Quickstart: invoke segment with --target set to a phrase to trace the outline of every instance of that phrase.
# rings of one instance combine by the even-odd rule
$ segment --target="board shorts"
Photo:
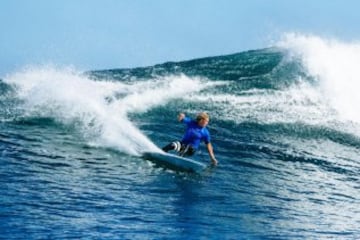
[[[179,156],[192,156],[196,151],[196,149],[192,146],[191,145],[187,145],[179,141],[176,141],[169,144],[162,148],[163,151],[166,152],[167,152],[172,150],[177,152]]]

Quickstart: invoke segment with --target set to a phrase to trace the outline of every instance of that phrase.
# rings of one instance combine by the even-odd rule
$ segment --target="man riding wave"
[[[213,165],[217,165],[218,162],[215,157],[212,145],[210,140],[210,134],[206,126],[208,125],[209,121],[209,116],[206,112],[202,112],[197,115],[196,120],[194,120],[189,117],[185,116],[184,112],[178,115],[178,121],[185,123],[187,127],[184,135],[181,141],[176,141],[169,144],[162,148],[163,151],[167,152],[171,150],[177,151],[180,156],[191,156],[195,153],[199,146],[202,140],[206,145],[206,147]]]

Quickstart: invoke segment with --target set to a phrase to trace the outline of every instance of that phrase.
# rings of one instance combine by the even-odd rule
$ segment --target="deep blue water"
[[[0,83],[0,237],[5,239],[272,239],[360,239],[359,161],[360,145],[360,127],[358,119],[345,117],[321,83],[325,80],[321,74],[314,74],[302,54],[294,57],[291,49],[270,48],[224,56],[204,58],[181,62],[170,62],[149,67],[129,69],[117,69],[80,73],[73,69],[60,69],[53,67],[28,68],[5,77]],[[206,111],[211,115],[209,127],[219,166],[200,174],[181,173],[155,166],[141,157],[141,152],[152,150],[182,136],[185,127],[175,120],[180,110],[193,117],[197,112]],[[195,158],[200,161],[210,162],[203,146]]]

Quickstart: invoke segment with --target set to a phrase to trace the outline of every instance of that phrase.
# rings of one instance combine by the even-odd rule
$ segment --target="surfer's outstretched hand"
[[[218,164],[218,162],[215,158],[211,158],[211,163],[213,166],[217,166]]]
[[[180,122],[185,118],[185,114],[183,113],[179,113],[178,117],[178,121],[180,121]]]

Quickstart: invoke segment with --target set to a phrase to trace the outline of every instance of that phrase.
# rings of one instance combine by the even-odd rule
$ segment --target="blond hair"
[[[209,116],[206,112],[202,112],[198,114],[196,118],[197,123],[198,122],[203,119],[205,119],[209,120]]]

